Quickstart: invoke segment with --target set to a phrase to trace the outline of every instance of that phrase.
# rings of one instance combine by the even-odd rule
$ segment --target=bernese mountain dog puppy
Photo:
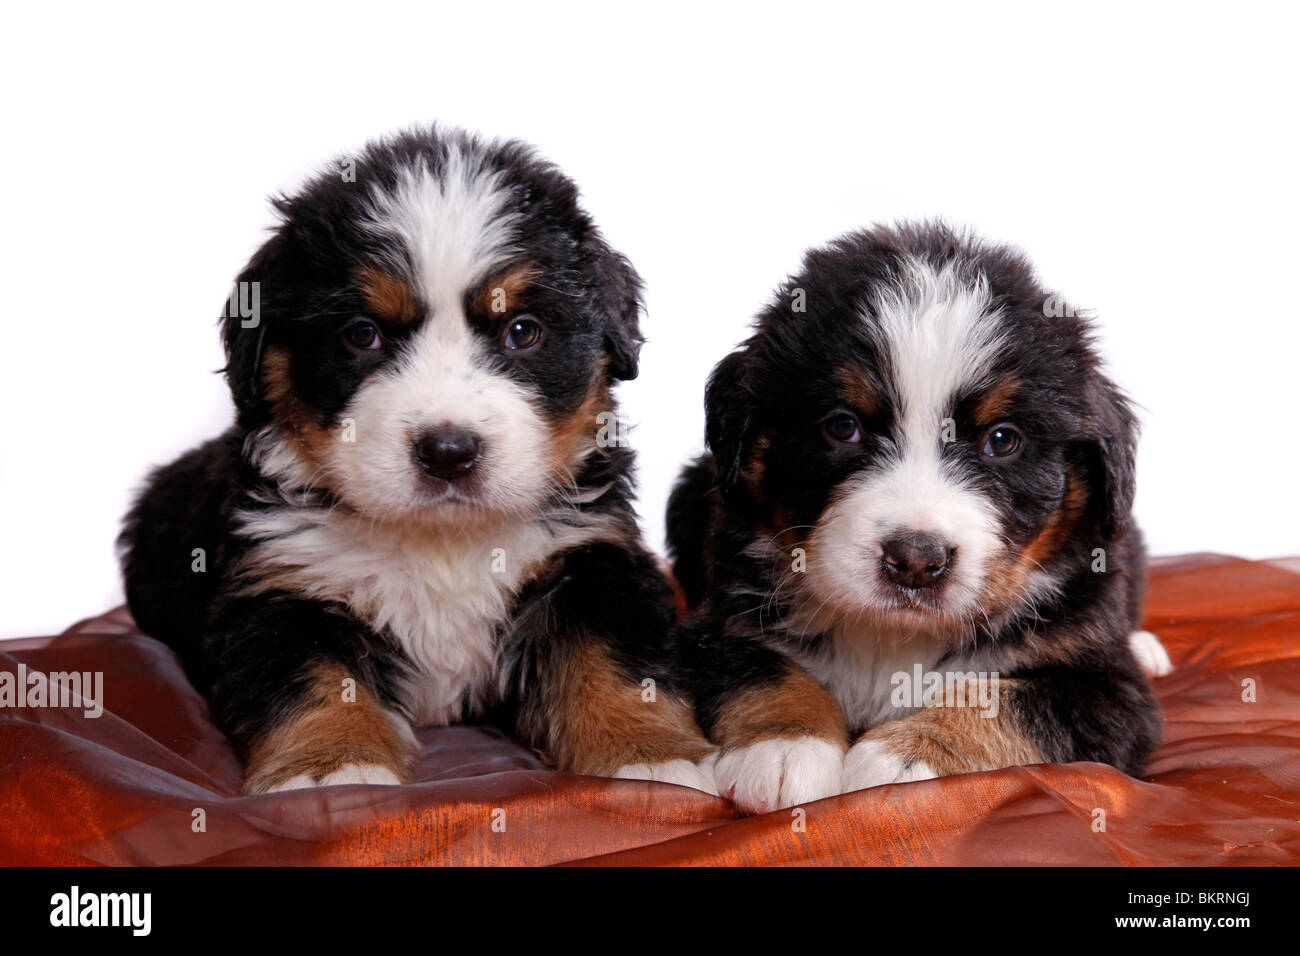
[[[519,734],[562,771],[671,781],[710,790],[696,761],[710,753],[673,662],[674,601],[669,579],[640,540],[631,500],[633,458],[619,427],[612,385],[637,375],[641,282],[629,263],[609,246],[579,204],[576,185],[522,143],[490,142],[456,130],[412,130],[375,143],[275,203],[281,221],[239,276],[221,330],[237,420],[231,429],[154,473],[127,518],[121,540],[127,601],[141,628],[175,648],[244,757],[247,793],[354,782],[394,784],[407,780],[417,748],[412,728],[505,713]]]
[[[1157,707],[1134,650],[1168,667],[1160,642],[1136,628],[1144,586],[1145,548],[1129,513],[1134,493],[1135,420],[1127,400],[1100,369],[1087,320],[1041,286],[1023,255],[936,224],[910,224],[853,233],[807,254],[802,271],[784,284],[758,319],[752,336],[715,367],[706,392],[708,454],[686,469],[669,502],[670,551],[691,608],[683,643],[695,657],[697,717],[720,751],[715,768],[717,791],[752,813],[878,785],[1040,762],[1100,761],[1137,775],[1161,733]]]

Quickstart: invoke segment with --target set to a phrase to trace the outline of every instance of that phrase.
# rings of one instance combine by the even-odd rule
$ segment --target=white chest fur
[[[913,713],[923,706],[933,706],[932,695],[943,701],[944,688],[963,687],[956,699],[964,706],[990,706],[983,694],[996,693],[1000,681],[1023,663],[1017,647],[953,650],[955,638],[869,620],[864,618],[827,628],[821,641],[794,652],[792,656],[836,698],[848,721],[850,732],[855,734]]]
[[[928,634],[875,627],[862,623],[840,625],[829,632],[816,648],[795,653],[794,658],[836,698],[845,714],[851,732],[856,733],[913,712],[916,707],[895,705],[898,675],[905,674],[910,680],[918,663],[924,671],[931,671],[939,664],[949,645]]]
[[[424,528],[376,526],[361,517],[318,509],[286,507],[245,517],[243,531],[260,540],[250,556],[255,578],[277,587],[288,587],[308,597],[342,603],[374,630],[393,636],[417,667],[407,693],[417,724],[444,724],[485,707],[498,692],[498,636],[520,588],[551,555],[602,536],[598,520],[575,527],[536,520],[504,521],[474,528]]]

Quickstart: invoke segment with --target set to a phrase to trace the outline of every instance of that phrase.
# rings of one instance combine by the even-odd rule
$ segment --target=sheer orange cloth
[[[1253,562],[1203,555],[1154,561],[1145,624],[1164,640],[1177,669],[1156,684],[1165,719],[1165,739],[1143,781],[1096,764],[1035,766],[878,788],[755,818],[739,819],[728,801],[671,785],[585,777],[548,771],[534,753],[493,728],[468,726],[424,730],[416,783],[400,787],[353,786],[241,797],[238,759],[166,647],[138,633],[124,609],[81,623],[58,637],[0,642],[0,671],[102,671],[104,713],[89,719],[80,708],[0,708],[0,863],[7,864],[1011,864],[1295,864],[1300,856],[1300,561]]]

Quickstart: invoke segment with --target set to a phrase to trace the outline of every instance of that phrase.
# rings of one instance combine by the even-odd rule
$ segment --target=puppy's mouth
[[[923,615],[943,615],[948,613],[948,606],[939,590],[928,588],[910,588],[897,585],[886,585],[883,604],[887,609],[911,612]]]
[[[428,508],[436,509],[440,506],[458,503],[480,503],[483,497],[480,481],[453,482],[418,474],[416,480],[420,504]]]
[[[876,589],[869,601],[870,606],[874,608],[874,615],[883,623],[888,623],[928,633],[945,633],[955,628],[960,628],[965,617],[945,595],[928,589],[905,588],[887,585]]]

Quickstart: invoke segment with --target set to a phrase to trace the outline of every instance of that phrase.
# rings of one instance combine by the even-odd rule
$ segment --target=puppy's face
[[[285,221],[240,277],[240,283],[257,283],[260,312],[256,325],[240,315],[226,318],[225,334],[232,387],[246,424],[267,423],[254,450],[264,470],[291,486],[326,490],[345,505],[378,520],[460,520],[485,513],[528,514],[568,483],[595,447],[596,415],[611,408],[610,381],[635,375],[640,282],[623,259],[607,247],[576,202],[576,189],[557,170],[518,145],[489,145],[462,135],[409,134],[369,148],[355,163],[355,179],[329,172],[278,205]]]
[[[804,548],[807,569],[790,577],[801,607],[826,622],[865,617],[906,629],[956,636],[1013,608],[1042,600],[1095,548],[1122,531],[1132,493],[1133,422],[1123,399],[1098,371],[1082,319],[1044,316],[1045,294],[1024,262],[1009,251],[976,246],[939,229],[855,235],[809,256],[804,273],[791,280],[761,320],[758,333],[716,371],[710,390],[710,438],[728,494],[755,517],[759,535],[754,547]]]

